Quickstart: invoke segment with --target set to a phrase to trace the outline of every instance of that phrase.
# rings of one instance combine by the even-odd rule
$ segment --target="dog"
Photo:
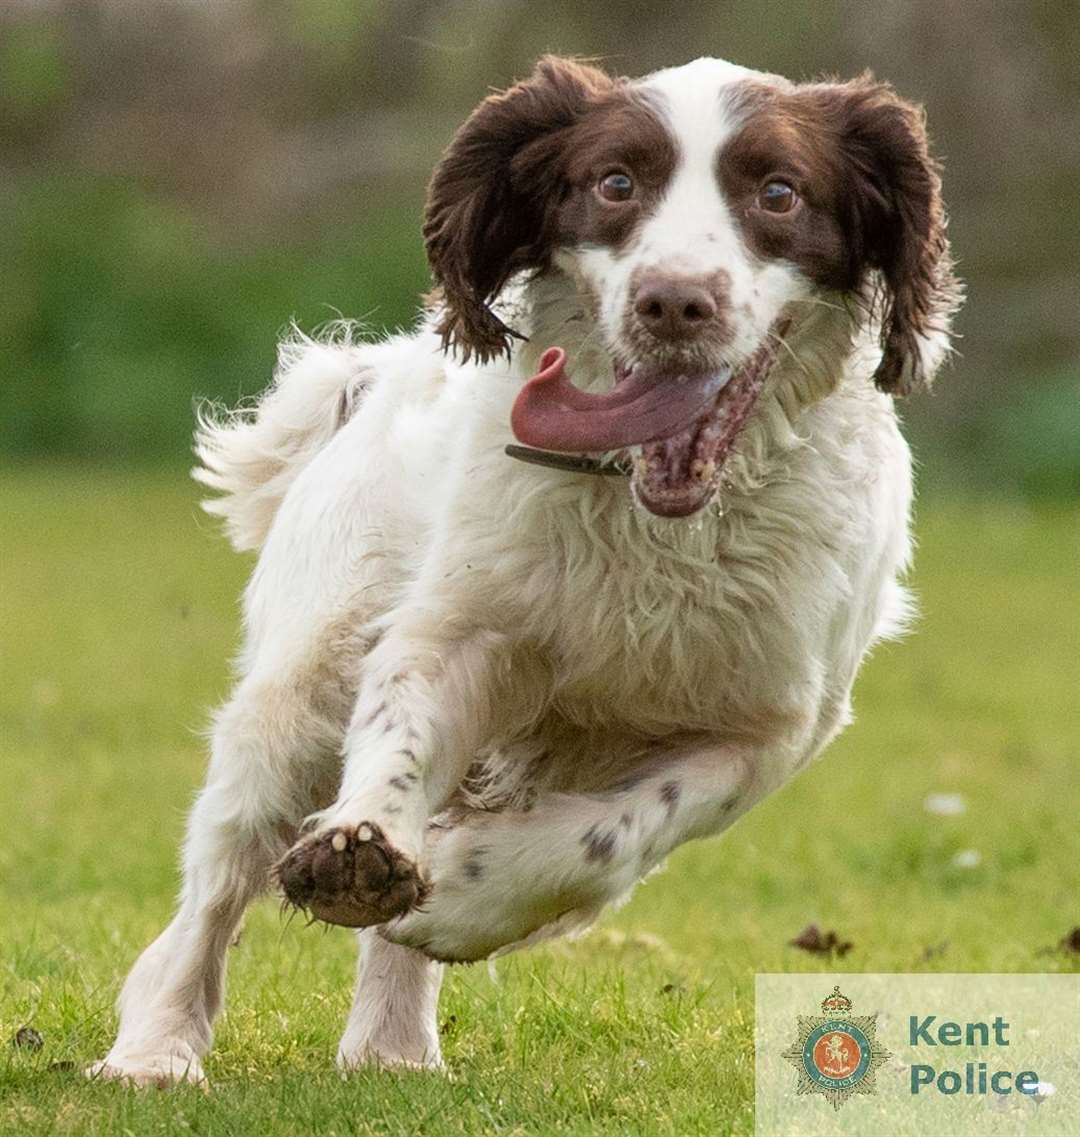
[[[261,550],[244,602],[245,637],[234,694],[216,716],[207,779],[189,818],[178,915],[136,963],[122,990],[116,1045],[90,1073],[140,1083],[199,1082],[223,990],[225,951],[249,900],[276,883],[288,902],[322,921],[361,929],[358,990],[337,1055],[340,1066],[440,1067],[435,1013],[443,961],[470,961],[585,927],[683,842],[719,833],[805,767],[849,721],[851,684],[869,647],[905,627],[912,474],[893,399],[925,386],[946,357],[960,292],[951,265],[937,163],[930,157],[922,112],[873,77],[801,84],[708,58],[629,81],[574,60],[546,56],[528,79],[485,99],[455,136],[431,178],[423,234],[436,287],[415,331],[366,344],[346,324],[314,340],[295,333],[282,347],[273,384],[254,407],[203,414],[196,436],[197,479],[222,495],[209,502],[238,548]]]

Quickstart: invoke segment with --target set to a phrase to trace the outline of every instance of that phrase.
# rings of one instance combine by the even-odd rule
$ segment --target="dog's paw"
[[[186,1057],[174,1054],[152,1055],[117,1055],[111,1054],[104,1059],[94,1063],[84,1070],[84,1075],[92,1080],[117,1081],[136,1087],[164,1089],[182,1083],[194,1084],[205,1090],[209,1088],[206,1077],[198,1057],[193,1055]]]
[[[328,923],[351,927],[378,925],[411,910],[425,898],[427,886],[416,864],[393,847],[377,825],[363,823],[355,827],[343,826],[318,831],[298,841],[275,867],[274,874],[288,902]]]
[[[468,963],[485,959],[516,937],[513,933],[501,934],[497,931],[493,933],[482,915],[475,917],[469,928],[445,924],[439,915],[433,916],[423,911],[414,911],[379,928],[379,934],[390,942],[415,949],[432,960],[443,963]]]
[[[576,904],[572,901],[557,900],[529,911],[498,913],[495,905],[468,912],[461,910],[449,915],[445,909],[434,909],[438,899],[432,899],[432,910],[418,909],[379,928],[377,934],[390,942],[415,949],[433,960],[447,964],[476,962],[561,936],[581,933],[595,921],[602,908],[602,902]]]
[[[507,882],[493,881],[481,883],[457,874],[442,876],[435,872],[427,902],[378,928],[378,934],[388,941],[420,951],[429,958],[444,963],[466,963],[484,959],[507,945],[522,939],[547,920],[547,911],[535,911],[532,905],[518,901]]]
[[[393,1046],[383,1047],[370,1044],[353,1048],[340,1047],[335,1061],[342,1076],[365,1070],[382,1070],[398,1072],[425,1072],[446,1074],[447,1068],[437,1048],[430,1054],[403,1054]]]
[[[601,888],[572,887],[566,880],[545,881],[540,860],[532,873],[499,851],[513,847],[513,822],[508,814],[490,813],[471,816],[465,824],[428,829],[424,858],[430,873],[429,891],[424,904],[378,927],[378,934],[387,941],[418,950],[431,959],[446,963],[475,962],[532,942],[583,929],[616,894],[610,890],[619,883],[605,878]]]

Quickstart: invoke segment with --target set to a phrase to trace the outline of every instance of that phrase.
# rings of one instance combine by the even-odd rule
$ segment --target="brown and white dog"
[[[431,182],[424,233],[438,292],[416,331],[377,343],[356,343],[347,328],[316,342],[297,336],[284,345],[274,383],[255,408],[204,419],[197,437],[198,479],[225,495],[210,503],[239,548],[262,548],[244,603],[246,635],[236,691],[217,717],[207,782],[191,814],[179,914],[136,964],[122,992],[119,1038],[94,1074],[146,1083],[199,1079],[222,996],[225,952],[246,904],[276,879],[290,901],[325,921],[363,928],[358,992],[339,1050],[339,1064],[441,1065],[435,1014],[442,960],[467,960],[586,925],[682,842],[720,832],[806,765],[849,720],[851,683],[869,645],[901,627],[908,603],[897,578],[909,560],[910,459],[889,398],[926,384],[944,358],[958,292],[950,269],[939,183],[919,111],[872,78],[800,85],[708,58],[629,82],[569,60],[545,58],[529,79],[484,101],[455,137]]]

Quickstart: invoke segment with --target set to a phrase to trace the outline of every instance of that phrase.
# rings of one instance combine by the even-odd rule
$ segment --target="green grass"
[[[937,503],[921,512],[917,586],[924,614],[912,639],[878,650],[856,687],[857,720],[822,762],[720,839],[686,847],[586,939],[448,973],[441,1013],[450,1076],[372,1074],[339,1080],[331,1060],[350,995],[353,949],[349,933],[283,924],[272,900],[257,905],[231,958],[229,1001],[208,1066],[214,1092],[144,1093],[81,1081],[73,1069],[104,1053],[114,1026],[113,1000],[128,965],[170,916],[184,813],[203,769],[200,731],[210,706],[226,693],[239,594],[247,569],[195,509],[196,491],[178,477],[55,467],[0,471],[0,833],[0,1134],[234,1134],[487,1133],[750,1134],[753,1127],[753,975],[760,970],[827,971],[829,962],[786,945],[811,920],[855,942],[845,970],[1041,971],[1077,968],[1052,947],[1080,917],[1080,716],[1080,611],[1076,602],[1080,512]],[[969,806],[961,817],[928,816],[921,803],[933,791],[960,792]],[[15,1049],[6,1040],[26,1023],[45,1038],[39,1052]],[[954,868],[952,858],[964,848],[980,851],[978,868]]]

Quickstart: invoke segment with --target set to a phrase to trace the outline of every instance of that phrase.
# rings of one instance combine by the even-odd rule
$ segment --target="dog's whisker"
[[[783,336],[778,333],[770,331],[767,336],[785,350],[794,362],[804,374],[810,375],[809,369]]]
[[[846,313],[847,309],[844,306],[827,301],[820,297],[799,297],[788,302],[794,304],[822,307],[836,311]]]

